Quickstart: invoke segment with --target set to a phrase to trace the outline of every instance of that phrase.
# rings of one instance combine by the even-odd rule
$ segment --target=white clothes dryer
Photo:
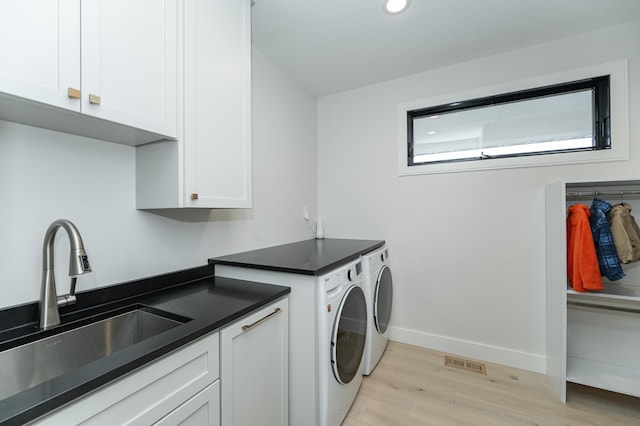
[[[368,315],[366,341],[363,364],[363,374],[368,375],[374,370],[384,351],[388,342],[393,295],[393,282],[389,262],[388,249],[384,246],[361,256],[363,267],[363,290],[366,298]]]
[[[358,259],[318,278],[316,289],[318,337],[318,408],[319,426],[337,426],[341,424],[354,401],[362,382],[362,363],[366,337],[367,319],[366,300],[361,286],[362,280],[362,262]]]

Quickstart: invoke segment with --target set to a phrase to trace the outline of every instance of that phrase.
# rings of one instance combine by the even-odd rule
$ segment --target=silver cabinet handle
[[[281,312],[281,308],[277,307],[273,312],[258,320],[251,324],[242,326],[242,331],[247,331],[257,326],[270,318],[275,315]]]

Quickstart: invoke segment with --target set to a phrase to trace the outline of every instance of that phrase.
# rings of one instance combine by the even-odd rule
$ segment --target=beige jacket
[[[631,206],[625,202],[612,207],[607,216],[617,253],[621,263],[628,263],[640,260],[640,229],[631,214]]]

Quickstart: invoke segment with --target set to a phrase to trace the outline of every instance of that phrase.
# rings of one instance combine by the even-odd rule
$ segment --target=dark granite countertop
[[[209,265],[77,294],[78,303],[60,309],[63,330],[69,323],[84,317],[95,317],[110,311],[134,305],[142,305],[162,310],[191,320],[183,324],[58,377],[0,401],[0,424],[23,424],[73,400],[121,376],[230,323],[288,294],[290,289],[285,287],[217,277],[213,277],[213,267]],[[55,334],[58,330],[37,331],[37,302],[0,311],[0,352],[26,342],[35,333],[42,337]],[[1,364],[0,368],[11,368]]]
[[[209,259],[209,263],[216,265],[228,265],[309,275],[321,275],[343,264],[356,259],[361,255],[383,246],[384,241],[376,240],[330,239],[313,239],[229,255]]]

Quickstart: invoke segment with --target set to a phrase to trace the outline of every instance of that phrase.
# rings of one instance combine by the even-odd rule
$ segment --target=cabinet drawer
[[[186,426],[216,426],[220,424],[220,381],[218,380],[193,397],[155,424],[157,426],[171,426],[175,425]]]
[[[219,378],[219,334],[215,333],[203,338],[117,380],[62,408],[47,416],[37,420],[35,424],[49,425],[70,424],[102,425],[107,424],[119,425],[128,424],[149,425],[161,419],[201,390]]]

